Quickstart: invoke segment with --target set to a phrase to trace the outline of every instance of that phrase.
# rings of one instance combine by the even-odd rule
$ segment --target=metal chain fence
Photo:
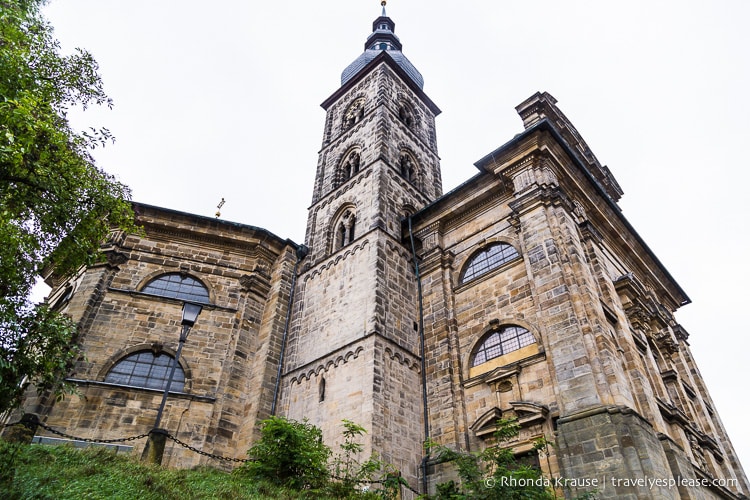
[[[241,463],[245,463],[255,461],[254,459],[243,459],[227,457],[209,453],[198,449],[180,440],[167,432],[166,437],[178,444],[189,450],[199,454],[205,456],[219,460],[231,462]]]
[[[104,439],[84,438],[71,435],[57,430],[43,423],[39,422],[37,425],[51,433],[68,439],[85,442],[106,444],[119,443],[139,440],[149,436],[150,432],[131,437],[112,439]],[[242,463],[253,462],[257,460],[250,458],[244,459],[223,456],[206,452],[198,449],[180,440],[176,437],[166,432],[166,437],[170,439],[177,444],[189,450],[201,455],[218,460],[227,462]],[[385,484],[389,480],[376,480],[358,481],[358,483],[365,484]],[[402,482],[398,483],[419,496],[420,492],[413,488],[408,483]],[[0,425],[3,428],[18,425],[24,425],[24,421],[19,421],[14,423],[8,423]],[[331,479],[342,480],[350,480],[332,475]]]
[[[124,442],[133,441],[148,437],[149,433],[142,434],[137,436],[115,439],[97,439],[76,437],[54,429],[40,422],[38,425],[48,431],[59,436],[69,439],[86,442],[107,444]]]

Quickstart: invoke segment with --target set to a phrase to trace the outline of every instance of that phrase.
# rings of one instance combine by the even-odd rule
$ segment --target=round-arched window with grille
[[[190,302],[206,304],[210,303],[209,292],[205,285],[198,280],[190,276],[179,273],[167,273],[159,276],[150,281],[141,291],[141,292],[158,296],[172,298]]]
[[[533,334],[523,327],[513,325],[509,325],[494,331],[485,336],[474,351],[472,358],[471,366],[474,367],[493,359],[536,343],[536,340]]]
[[[490,272],[495,269],[520,257],[519,254],[513,246],[506,243],[495,243],[483,248],[474,254],[468,261],[461,274],[460,285]]]
[[[163,352],[156,354],[149,350],[143,350],[129,355],[120,360],[110,369],[105,378],[105,382],[136,387],[164,390],[173,364],[176,360],[170,355]],[[179,363],[175,369],[170,391],[183,392],[185,384],[185,374]]]

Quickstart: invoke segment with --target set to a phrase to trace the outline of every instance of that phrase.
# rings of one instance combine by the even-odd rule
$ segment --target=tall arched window
[[[488,273],[493,270],[503,265],[520,257],[514,247],[506,243],[496,243],[488,246],[475,253],[469,260],[461,274],[460,283],[462,284]]]
[[[399,104],[398,114],[399,120],[403,123],[410,129],[414,124],[414,113],[411,106],[405,103]]]
[[[210,301],[208,289],[198,280],[190,276],[179,273],[170,273],[158,276],[149,282],[141,291],[149,294],[192,302],[209,304]]]
[[[143,350],[129,355],[117,362],[107,374],[104,381],[111,383],[146,388],[164,390],[174,361],[173,357],[163,352],[156,354],[149,350]],[[172,391],[180,392],[184,391],[185,381],[185,374],[182,368],[177,364],[170,389]]]
[[[472,359],[471,366],[474,367],[493,359],[536,343],[536,340],[531,332],[522,327],[513,325],[509,325],[488,334],[479,344],[475,350]]]
[[[360,164],[361,160],[359,152],[356,150],[349,153],[341,164],[337,173],[336,186],[337,186],[346,181],[355,175],[360,172]]]
[[[365,112],[365,103],[366,101],[364,97],[360,97],[355,100],[349,105],[344,113],[342,123],[342,128],[345,130],[350,128],[364,118]]]
[[[409,182],[413,184],[417,184],[419,173],[418,165],[414,157],[409,152],[402,152],[399,157],[399,162],[398,167],[400,175]]]
[[[336,221],[333,228],[334,232],[333,251],[339,250],[353,241],[355,237],[356,218],[353,210],[347,209]]]

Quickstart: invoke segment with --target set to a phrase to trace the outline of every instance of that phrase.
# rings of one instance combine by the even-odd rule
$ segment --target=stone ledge
[[[93,380],[66,378],[65,381],[78,385],[91,386],[97,386],[101,387],[140,391],[159,394],[163,394],[164,390],[132,386]],[[183,399],[188,399],[194,401],[213,403],[216,401],[216,397],[210,396],[204,396],[174,391],[170,391],[168,396]]]
[[[653,428],[652,424],[635,410],[626,406],[621,406],[600,406],[592,408],[561,417],[556,421],[558,425],[572,422],[600,414],[605,413],[614,414],[633,415],[635,416],[650,427]]]

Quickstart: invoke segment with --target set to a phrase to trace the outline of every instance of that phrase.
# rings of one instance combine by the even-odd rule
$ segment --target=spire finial
[[[381,18],[382,17],[387,17],[386,12],[386,7],[387,1],[385,0],[381,0],[382,12]]]

